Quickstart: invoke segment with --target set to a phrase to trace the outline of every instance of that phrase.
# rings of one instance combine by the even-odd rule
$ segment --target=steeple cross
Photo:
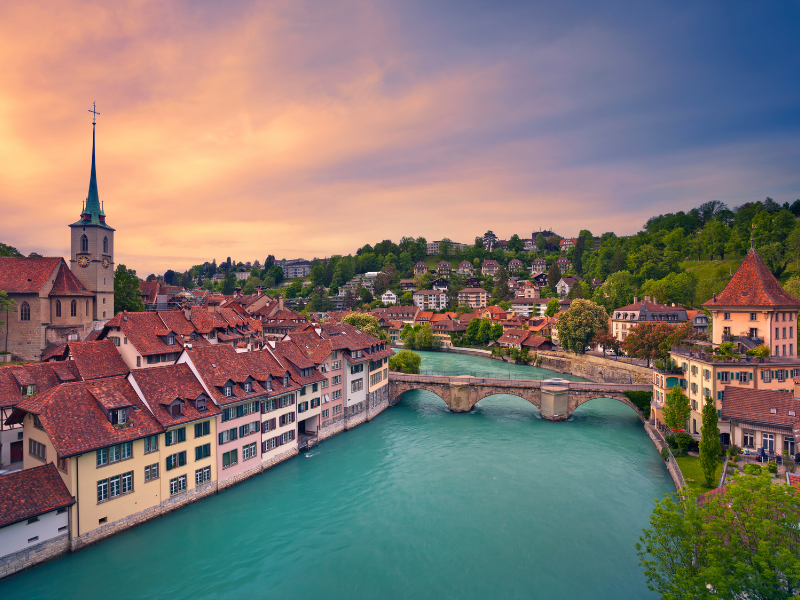
[[[96,125],[96,115],[99,115],[100,113],[96,111],[96,104],[97,103],[93,102],[93,109],[87,111],[93,113],[93,123],[92,121],[93,126]]]

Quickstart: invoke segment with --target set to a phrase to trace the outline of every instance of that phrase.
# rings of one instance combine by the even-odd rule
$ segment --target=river
[[[674,491],[669,475],[633,410],[619,402],[602,398],[582,405],[567,423],[544,422],[530,403],[510,395],[484,398],[470,414],[450,414],[441,400],[429,392],[415,390],[371,422],[326,441],[314,449],[238,486],[90,547],[0,581],[1,599],[202,598],[441,599],[651,599],[633,547],[658,497]],[[497,376],[578,378],[472,356],[423,352],[423,369],[448,374],[478,372]]]

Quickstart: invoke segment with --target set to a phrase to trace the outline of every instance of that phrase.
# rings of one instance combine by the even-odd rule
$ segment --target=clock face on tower
[[[110,262],[108,258],[106,257],[104,257],[102,261],[102,266],[107,269],[110,264]]]
[[[80,267],[85,268],[89,266],[90,260],[89,256],[85,255],[82,255],[78,257],[77,262]]]

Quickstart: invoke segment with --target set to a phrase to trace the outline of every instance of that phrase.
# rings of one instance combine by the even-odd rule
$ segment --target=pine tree
[[[672,389],[667,395],[665,401],[662,413],[665,425],[672,430],[675,431],[684,429],[688,420],[691,415],[691,407],[689,403],[689,398],[685,395],[680,387],[676,385]]]
[[[714,487],[714,482],[716,470],[722,450],[719,438],[720,434],[718,423],[718,414],[714,403],[711,397],[706,397],[706,401],[703,410],[702,416],[701,439],[699,446],[699,456],[704,475],[706,485],[709,487]]]

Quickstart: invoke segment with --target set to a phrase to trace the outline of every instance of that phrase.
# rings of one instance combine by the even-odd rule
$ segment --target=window
[[[224,469],[237,464],[238,462],[238,451],[234,449],[230,451],[223,454],[223,469]]]
[[[302,413],[308,410],[308,402],[306,401],[298,403],[297,408],[298,413]]]
[[[98,503],[99,503],[108,499],[108,479],[104,479],[97,482],[97,499]]]
[[[248,460],[257,456],[257,446],[255,441],[253,443],[246,445],[242,448],[243,452],[243,461]]]
[[[322,419],[326,419],[328,418],[330,413],[329,409],[324,409],[323,411],[322,409],[321,415]]]
[[[108,238],[106,237],[104,237],[103,244],[103,253],[108,254]]]
[[[363,389],[363,379],[359,379],[354,381],[351,383],[351,391],[354,392],[358,391]]]
[[[233,429],[223,431],[219,433],[219,445],[238,439],[238,432],[237,428],[231,428]]]
[[[333,391],[331,396],[333,400],[337,400],[342,398],[342,390],[336,390],[334,391]]]
[[[88,316],[89,316],[89,307],[90,305],[89,300],[86,300],[85,315]],[[126,342],[127,344],[127,339]]]
[[[300,389],[299,395],[302,396],[306,395],[307,391],[305,386]]]
[[[30,305],[26,302],[22,302],[20,306],[20,321],[30,321]]]
[[[108,339],[112,340],[115,346],[118,347],[120,346],[120,338],[118,337],[111,337]]]
[[[29,451],[30,455],[42,461],[46,461],[46,449],[45,445],[36,441],[31,439],[29,442]]]
[[[290,424],[294,422],[295,421],[295,417],[294,413],[286,413],[288,414],[281,415],[279,418],[279,425],[282,426]]]
[[[57,460],[57,466],[61,471],[68,472],[69,459],[67,458],[60,458],[60,456]]]
[[[754,432],[745,430],[743,433],[743,447],[754,448]]]
[[[726,320],[730,320],[731,318],[731,313],[727,312],[724,312],[723,315],[723,319]]]
[[[311,400],[311,404],[310,406],[312,409],[320,406],[320,399],[318,398],[316,398]]]
[[[279,436],[279,440],[281,444],[284,444],[289,442],[293,440],[294,438],[294,431],[289,431]]]
[[[321,382],[321,388],[324,389],[328,387],[329,385],[329,381],[330,380],[326,379]]]
[[[259,432],[260,428],[260,421],[256,421],[240,426],[239,429],[239,437],[243,437]]]
[[[173,335],[169,335],[167,338],[167,345],[171,346],[175,344],[175,336]]]
[[[178,453],[173,454],[167,457],[166,462],[166,468],[168,471],[178,467],[186,465],[186,450]]]
[[[177,477],[170,480],[170,494],[173,495],[180,493],[186,490],[186,475],[182,475]]]
[[[243,385],[243,390],[246,392],[251,392],[252,390],[252,383],[250,382],[244,382]]]
[[[342,411],[342,407],[340,403],[339,405],[335,405],[332,409],[332,414],[335,415],[340,414]]]
[[[319,388],[319,387],[318,383],[313,383],[312,386],[312,392],[317,392]]]
[[[338,375],[331,378],[331,385],[337,385],[341,383],[341,375]]]
[[[99,503],[133,491],[133,472],[131,471],[123,474],[97,481],[97,498]]]
[[[210,434],[210,421],[203,421],[205,422],[195,424],[194,429],[194,437],[197,438],[205,436]]]
[[[230,397],[232,394],[232,387],[230,386],[226,386],[223,388],[223,392],[226,397]]]
[[[196,470],[196,486],[206,482],[210,481],[210,466],[206,466],[206,467]]]
[[[289,378],[288,374],[285,374],[283,377],[283,385],[284,387],[288,387],[289,385]]]
[[[77,315],[77,301],[73,299],[71,302],[70,307],[70,316],[72,317],[76,317]]]
[[[336,360],[331,363],[331,370],[337,370],[341,368],[341,362],[340,360]]]
[[[153,464],[145,467],[145,475],[144,480],[147,481],[153,480],[158,478],[159,474],[159,464]]]
[[[57,299],[55,304],[56,316],[57,317],[61,317],[61,301]]]
[[[210,456],[210,443],[202,445],[195,448],[195,461],[201,460]]]
[[[144,443],[145,451],[144,449],[145,454],[153,452],[158,450],[158,437],[159,436],[155,435],[144,438]]]
[[[111,423],[114,424],[123,425],[128,421],[127,416],[127,409],[120,409],[116,410],[110,410]]]
[[[177,429],[172,430],[165,433],[165,445],[169,446],[186,441],[186,427],[182,427]]]
[[[359,364],[357,365],[353,365],[350,370],[352,374],[356,374],[363,371],[363,364]]]
[[[141,366],[141,356],[137,356],[136,359],[136,364],[137,368],[140,368]]]
[[[751,312],[750,315],[750,320],[753,321],[757,321],[757,313],[753,312]]]
[[[86,235],[82,235],[80,240],[80,244],[81,252],[88,252],[88,239]]]
[[[121,476],[122,482],[122,494],[130,493],[133,489],[133,472],[131,471],[126,473]]]

